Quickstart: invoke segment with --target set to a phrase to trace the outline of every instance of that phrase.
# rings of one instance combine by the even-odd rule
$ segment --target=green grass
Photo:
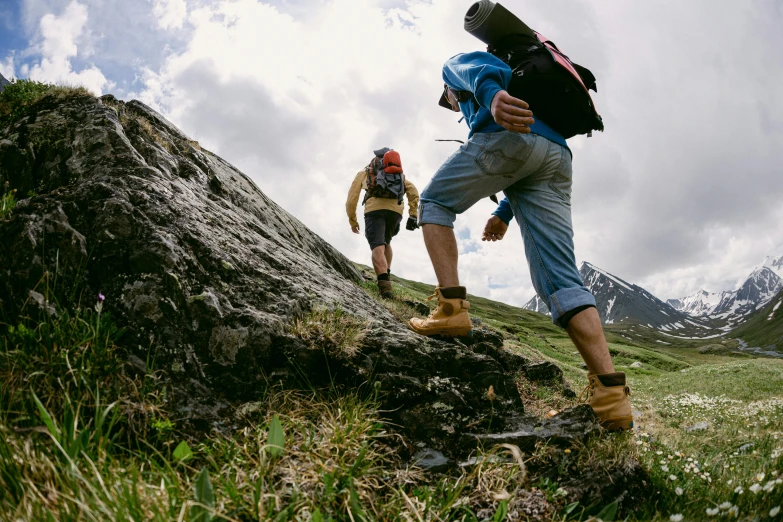
[[[705,364],[655,378],[642,378],[636,380],[634,405],[643,412],[638,440],[643,460],[659,493],[646,510],[647,517],[666,520],[670,514],[683,514],[686,520],[708,519],[708,509],[726,515],[730,509],[736,510],[741,520],[750,520],[754,515],[764,520],[769,518],[769,512],[783,502],[783,361],[753,359],[719,364]]]
[[[0,220],[8,218],[16,205],[16,189],[12,190],[8,190],[8,184],[6,181],[5,186],[5,190],[2,196],[0,196]]]
[[[48,96],[58,99],[73,96],[92,96],[86,88],[50,84],[22,79],[24,80],[12,80],[0,93],[0,125],[14,120],[24,115],[27,108]]]
[[[193,438],[181,432],[167,406],[167,390],[154,365],[155,353],[146,356],[146,374],[129,371],[127,356],[117,345],[122,335],[98,303],[69,310],[59,307],[57,316],[29,314],[14,325],[4,325],[0,349],[0,520],[353,520],[509,520],[510,515],[536,508],[550,520],[587,520],[594,514],[612,520],[613,504],[586,506],[568,502],[567,478],[612,466],[621,469],[640,461],[652,480],[651,494],[632,511],[617,515],[628,520],[668,520],[679,513],[687,520],[705,520],[714,508],[723,519],[766,520],[783,499],[783,424],[783,361],[699,353],[702,343],[687,341],[661,345],[655,332],[636,333],[619,325],[608,329],[607,336],[617,366],[628,374],[634,407],[641,412],[640,428],[632,434],[607,434],[565,450],[544,445],[531,454],[521,454],[512,447],[477,452],[477,463],[444,475],[430,475],[409,464],[407,451],[379,410],[379,399],[370,391],[332,389],[295,391],[272,388],[258,402],[237,405],[235,429]],[[585,372],[569,338],[544,316],[471,296],[472,314],[504,334],[506,347],[531,359],[556,361],[576,391],[585,383]],[[290,332],[312,346],[352,351],[359,347],[368,322],[335,309],[320,307],[290,325]],[[577,404],[563,389],[519,379],[520,391],[528,411],[541,415]],[[394,277],[397,300],[381,300],[372,282],[362,287],[403,322],[417,311],[403,300],[424,301],[433,287]],[[551,469],[559,470],[544,480],[538,474]],[[688,429],[698,423],[707,423],[705,429]]]
[[[760,359],[732,352],[738,344],[733,339],[689,340],[676,339],[650,329],[632,325],[618,324],[605,327],[610,350],[618,370],[626,372],[631,386],[633,407],[642,413],[632,447],[625,450],[639,458],[653,481],[653,495],[627,519],[668,521],[672,515],[683,514],[683,520],[735,519],[744,520],[774,520],[769,513],[783,503],[783,360]],[[549,360],[559,365],[574,389],[579,390],[585,384],[585,373],[580,356],[564,332],[551,325],[548,317],[470,295],[472,315],[481,318],[483,322],[514,334],[505,341],[507,347],[535,360]],[[766,321],[779,297],[751,321],[731,334],[757,346],[768,346],[783,337],[783,311]],[[549,409],[558,410],[577,403],[558,392],[523,381],[519,386],[527,409],[541,415]],[[407,280],[394,276],[395,287],[420,299],[434,291],[432,286]],[[593,451],[594,458],[602,459],[627,443],[622,438],[608,439]],[[701,422],[707,422],[707,429],[694,429]],[[642,363],[640,368],[630,368],[636,362]],[[717,353],[701,352],[705,347]]]
[[[745,341],[752,347],[756,347],[783,352],[783,291],[781,291],[766,307],[756,313],[745,323],[735,330],[731,332],[731,337],[740,338]],[[777,305],[777,310],[774,310]]]
[[[331,309],[322,306],[317,307],[302,318],[295,320],[291,327],[291,332],[310,345],[318,346],[324,349],[330,349],[339,350],[349,354],[356,351],[367,326],[367,322],[338,309]]]

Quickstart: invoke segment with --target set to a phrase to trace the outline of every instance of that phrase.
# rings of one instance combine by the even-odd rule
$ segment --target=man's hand
[[[414,231],[419,228],[418,221],[417,223],[417,218],[411,216],[411,217],[408,218],[406,225],[406,229],[410,231]]]
[[[507,91],[501,90],[493,98],[490,109],[494,119],[497,123],[506,129],[513,132],[526,133],[530,132],[529,126],[534,123],[533,115],[532,111],[528,110],[529,106],[527,103],[510,95]]]
[[[351,227],[352,232],[356,234],[359,234],[360,232],[360,228],[358,224],[356,225]]]
[[[508,228],[507,224],[497,216],[494,215],[489,218],[482,235],[482,241],[497,241],[502,240]]]

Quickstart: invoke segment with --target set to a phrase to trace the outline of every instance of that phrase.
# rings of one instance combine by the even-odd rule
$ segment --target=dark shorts
[[[370,245],[371,249],[388,244],[395,235],[399,233],[402,215],[393,210],[377,210],[364,214],[365,226],[365,235]]]

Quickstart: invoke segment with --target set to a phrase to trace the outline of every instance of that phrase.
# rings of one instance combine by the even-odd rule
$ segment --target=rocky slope
[[[9,82],[6,78],[5,79],[1,73],[0,75],[0,91],[1,93],[4,88],[6,84],[7,85]]]
[[[732,328],[747,320],[752,313],[764,307],[783,287],[783,279],[771,268],[767,266],[761,266],[753,271],[737,291],[725,292],[720,302],[712,312],[711,316],[715,319],[725,321],[728,328]]]
[[[777,357],[783,357],[783,289],[768,301],[767,305],[749,314],[746,321],[739,327],[731,332],[730,336],[742,340],[741,348],[748,352]]]
[[[199,430],[231,423],[234,407],[263,395],[271,384],[281,381],[291,386],[376,386],[392,419],[406,436],[452,455],[476,446],[476,432],[490,442],[515,441],[528,447],[543,439],[569,441],[595,430],[592,411],[585,406],[545,421],[525,415],[514,377],[521,373],[541,374],[541,368],[504,349],[502,335],[478,328],[472,339],[447,343],[418,336],[408,330],[357,284],[362,280],[353,265],[336,250],[264,195],[252,181],[221,158],[209,153],[144,104],[77,94],[64,97],[44,97],[13,122],[0,122],[0,182],[30,196],[20,201],[8,220],[0,221],[0,313],[10,325],[22,313],[58,313],[105,294],[104,308],[126,332],[122,340],[134,371],[148,372],[144,362],[151,356],[171,384],[173,406],[184,422]],[[291,326],[316,309],[340,310],[362,326],[353,350],[331,344],[326,336],[303,337]]]

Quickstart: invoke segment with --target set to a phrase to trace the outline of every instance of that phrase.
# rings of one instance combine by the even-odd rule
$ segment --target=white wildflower
[[[680,522],[683,520],[684,516],[681,514],[674,514],[670,516],[670,521],[673,522]]]
[[[764,473],[760,473],[756,475],[756,481],[759,482],[763,481],[764,477],[765,479],[765,475]]]
[[[718,507],[722,510],[726,510],[728,509],[732,506],[731,502],[724,502]]]
[[[754,484],[750,486],[749,490],[756,494],[762,489],[761,485],[757,483],[754,483]]]
[[[780,506],[776,506],[770,510],[769,515],[770,517],[774,517],[778,515],[781,509],[781,507]]]
[[[728,510],[729,515],[732,515],[736,517],[738,516],[739,510],[738,506],[734,505]]]
[[[677,479],[677,476],[676,476],[672,474],[672,475],[669,476],[669,480],[674,481],[678,480]]]
[[[663,472],[669,472],[669,470],[668,466],[664,465],[660,467]]]
[[[719,513],[719,508],[706,508],[706,514],[709,516],[714,516]]]
[[[739,486],[735,488],[734,493],[738,494],[739,495],[743,494],[744,492],[743,488],[740,486]]]
[[[774,489],[775,485],[775,481],[773,480],[771,480],[764,485],[763,490],[766,492],[770,492]]]

